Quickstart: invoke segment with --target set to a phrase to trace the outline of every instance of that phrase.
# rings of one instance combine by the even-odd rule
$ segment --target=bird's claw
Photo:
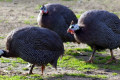
[[[114,57],[112,57],[112,58],[108,60],[105,64],[108,64],[112,62],[113,61],[115,61],[117,64],[117,59]]]
[[[93,63],[93,60],[89,60],[87,61],[85,62],[87,63]]]

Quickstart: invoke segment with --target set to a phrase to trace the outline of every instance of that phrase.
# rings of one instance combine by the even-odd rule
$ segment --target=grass
[[[15,63],[11,63],[13,67],[17,67],[19,66]]]
[[[113,77],[114,76],[118,75],[118,73],[112,73]]]
[[[12,70],[12,68],[13,67],[9,66],[8,65],[7,70],[11,71],[9,70]]]
[[[27,68],[23,68],[22,70],[26,71],[30,69]]]
[[[12,61],[12,62],[24,64],[25,64],[29,63],[20,58],[16,58],[18,59],[16,61]]]
[[[0,39],[4,39],[6,37],[0,36]]]
[[[0,20],[0,23],[4,21],[2,20]]]
[[[84,60],[84,56],[82,57],[78,54],[81,52],[84,54],[86,52],[92,52],[92,49],[89,47],[86,48],[81,49],[79,48],[67,49],[65,50],[65,54],[62,59],[61,61],[59,58],[58,62],[58,66],[62,67],[66,67],[66,68],[78,70],[82,71],[87,70],[98,69],[102,69],[100,68],[104,69],[119,70],[120,70],[120,63],[119,65],[120,62],[114,65],[111,65],[115,63],[113,61],[112,63],[105,65],[105,63],[112,57],[110,56],[102,56],[97,54],[95,55],[94,64],[89,64],[85,62],[87,60]],[[102,52],[98,52],[101,53],[106,53],[106,51],[100,51]],[[69,44],[68,42],[67,44]],[[89,60],[89,57],[88,58]]]
[[[31,23],[30,20],[24,20],[24,24],[30,24]]]
[[[40,76],[39,74],[25,75],[25,76],[19,75],[19,76],[18,75],[14,75],[14,76],[0,75],[0,80],[44,80],[43,78],[43,76]],[[49,76],[46,76],[46,79],[45,80],[47,79],[50,79],[50,78],[61,78],[65,76],[72,76],[72,77],[84,77],[84,78],[101,78],[101,79],[106,79],[107,77],[106,75],[87,75],[82,73],[72,73],[72,74],[53,74]],[[59,79],[56,79],[59,80]],[[60,80],[62,80],[60,79]]]
[[[85,63],[85,61],[81,58],[82,59],[78,59],[72,56],[68,55],[66,56],[65,56],[62,58],[63,59],[58,61],[58,65],[61,67],[64,67],[78,70],[85,70],[94,69],[98,69],[98,66],[94,64],[89,64]]]
[[[0,75],[0,80],[43,80],[43,79],[40,75],[36,74],[31,75],[23,76],[18,75],[20,76],[16,75],[12,76]]]
[[[15,60],[10,60],[12,59],[2,57],[1,59],[0,57],[0,62],[3,63],[12,63],[13,66],[17,66],[17,64],[15,63],[27,64],[27,62],[20,58],[18,58]]]
[[[108,77],[105,75],[88,75],[81,73],[73,73],[71,74],[56,74],[58,75],[54,74],[53,73],[52,77],[60,77],[58,78],[66,76],[78,77],[91,78],[100,78],[104,79]]]
[[[39,10],[42,6],[43,5],[37,5],[35,8],[35,10]]]
[[[5,0],[0,0],[1,1],[3,2]]]
[[[24,24],[30,24],[28,25],[33,24],[37,24],[37,21],[33,20],[24,20]],[[31,18],[33,18],[32,16]]]
[[[82,14],[76,14],[76,17],[79,19],[81,15]]]
[[[105,75],[88,75],[81,73],[82,74],[78,73],[80,74],[74,73],[76,74],[66,74],[69,76],[76,76],[80,77],[93,78],[100,78],[104,79],[108,77]]]
[[[14,0],[4,0],[7,2],[12,2]]]
[[[10,59],[4,58],[0,58],[1,63],[10,63],[11,62]]]
[[[86,48],[79,48],[69,49],[65,50],[67,51],[64,53],[68,55],[79,56],[80,51],[81,53],[88,52],[93,52],[93,50],[89,47]],[[98,52],[104,54],[102,53],[106,53],[105,49],[104,51],[95,51]],[[67,44],[68,44],[68,43],[67,42]]]
[[[34,16],[30,16],[31,19],[36,18]]]
[[[120,12],[111,12],[115,14],[120,18]]]

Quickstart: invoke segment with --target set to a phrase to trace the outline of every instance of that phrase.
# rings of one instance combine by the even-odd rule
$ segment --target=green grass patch
[[[0,36],[0,39],[4,39],[6,37]]]
[[[68,45],[71,43],[69,42],[64,43]]]
[[[92,49],[90,48],[75,48],[73,49],[67,49],[65,52],[65,54],[69,55],[78,56],[80,55],[77,53],[84,52],[92,52]]]
[[[70,74],[53,74],[52,77],[60,77],[58,78],[66,76],[78,77],[91,78],[99,78],[104,79],[108,77],[105,75],[90,75],[86,74],[88,75],[81,73],[74,73]]]
[[[30,20],[24,20],[24,24],[30,24],[31,23]]]
[[[117,15],[120,15],[120,12],[111,12]]]
[[[36,18],[34,16],[30,16],[31,19]]]
[[[14,0],[4,0],[7,2],[12,2]]]
[[[112,56],[103,57],[98,55],[97,58],[96,56],[94,62],[97,64],[103,64],[107,62],[111,57]]]
[[[85,11],[81,11],[77,14],[76,15],[76,16],[79,20],[80,17]]]
[[[0,58],[1,63],[10,63],[12,61],[10,59],[4,58]]]
[[[42,6],[43,5],[37,5],[35,8],[35,10],[39,10]]]
[[[18,67],[18,65],[17,64],[12,62],[13,63],[11,63],[13,67]]]
[[[96,78],[100,78],[104,79],[108,77],[105,75],[90,75],[86,77]]]
[[[114,76],[118,75],[118,73],[112,73],[113,77]]]
[[[5,0],[0,0],[2,2]]]
[[[30,79],[31,80],[43,80],[42,76],[39,75],[41,74],[31,74],[33,75],[29,75]]]
[[[79,19],[81,15],[82,14],[76,14],[76,17]]]
[[[85,70],[94,69],[98,69],[98,66],[94,64],[88,64],[82,59],[78,59],[72,56],[66,55],[68,56],[63,56],[62,60],[60,60],[58,61],[58,65],[61,67],[65,67],[78,70]]]
[[[86,48],[77,48],[67,49],[65,50],[65,54],[69,55],[78,56],[79,56],[80,51],[81,53],[88,52],[93,52],[93,50],[89,47]],[[104,50],[100,51],[95,51],[98,53],[102,53],[103,54],[107,52]],[[68,44],[68,43],[67,42],[67,44]]]
[[[26,76],[21,76],[21,75],[19,76],[19,75],[14,75],[14,76],[6,76],[6,75],[0,75],[0,80],[45,80],[42,78],[42,76],[39,75],[40,74],[26,75]],[[75,73],[75,74],[73,73],[73,74],[52,74],[51,76],[47,77],[48,79],[52,77],[55,77],[55,78],[60,78],[65,76],[72,76],[72,77],[85,77],[85,78],[101,78],[104,79],[108,77],[106,75],[87,75],[82,73],[80,74],[80,73],[77,74]],[[59,80],[59,79],[56,79]],[[46,80],[46,79],[45,79]]]
[[[21,76],[16,75],[12,76],[10,76],[0,75],[0,80],[43,80],[43,78],[39,75],[34,75],[36,74],[33,75]]]
[[[26,64],[29,63],[20,58],[16,58],[16,60],[10,60],[12,59],[2,57],[1,59],[0,57],[0,62],[3,63],[11,63],[13,67],[16,67],[18,65],[16,63]]]
[[[22,68],[22,70],[26,71],[30,69],[27,68]]]
[[[9,70],[12,70],[12,68],[13,67],[9,66],[8,65],[7,70],[11,71]]]
[[[18,59],[12,61],[12,63],[17,63],[25,64],[29,63],[20,58],[16,58]]]
[[[108,77],[105,75],[88,75],[81,73],[82,74],[78,73],[80,74],[74,73],[76,74],[66,74],[69,76],[76,76],[80,77],[93,78],[103,78],[104,79]]]
[[[113,65],[109,64],[107,65],[101,65],[100,67],[105,69],[116,70],[120,70],[120,64],[117,64]]]

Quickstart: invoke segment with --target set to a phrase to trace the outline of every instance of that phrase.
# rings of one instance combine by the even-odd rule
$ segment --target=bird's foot
[[[112,62],[113,61],[115,61],[117,64],[117,59],[114,57],[112,57],[112,58],[108,60],[105,64],[108,64]]]
[[[30,75],[34,73],[30,71],[28,74]]]
[[[87,63],[93,63],[93,60],[91,59],[87,61],[85,62]]]

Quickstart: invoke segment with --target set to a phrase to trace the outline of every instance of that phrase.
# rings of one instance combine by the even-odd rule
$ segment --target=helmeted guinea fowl
[[[68,32],[70,32],[72,35],[73,33],[76,40],[81,42],[84,43],[88,44],[93,50],[93,52],[89,60],[87,61],[92,63],[93,61],[93,57],[96,50],[110,49],[111,57],[111,59],[106,62],[109,63],[113,60],[116,60],[113,54],[113,51],[112,50],[120,46],[120,19],[114,14],[104,10],[89,10],[91,11],[87,11],[81,15],[80,19],[78,20],[78,24],[73,24],[69,27]]]
[[[40,12],[37,19],[38,25],[41,25],[39,26],[44,27],[54,31],[60,36],[63,42],[75,42],[74,36],[69,33],[67,33],[67,29],[68,29],[72,20],[76,23],[77,23],[77,19],[74,13],[68,8],[67,7],[60,4],[45,4],[47,5],[43,5],[40,10]]]
[[[43,67],[41,67],[42,71],[42,75],[43,73],[44,68],[45,70],[45,65],[47,65],[49,63],[55,68],[57,69],[57,61],[59,57],[59,56],[63,55],[64,51],[64,48],[63,43],[61,39],[58,35],[58,34],[50,30],[44,28],[34,27],[25,27],[23,28],[13,30],[9,35],[8,34],[6,45],[7,51],[3,50],[0,50],[0,56],[7,57],[19,57],[28,62],[32,64],[33,64],[29,72],[29,74],[32,74],[33,67],[36,65],[41,66]]]

